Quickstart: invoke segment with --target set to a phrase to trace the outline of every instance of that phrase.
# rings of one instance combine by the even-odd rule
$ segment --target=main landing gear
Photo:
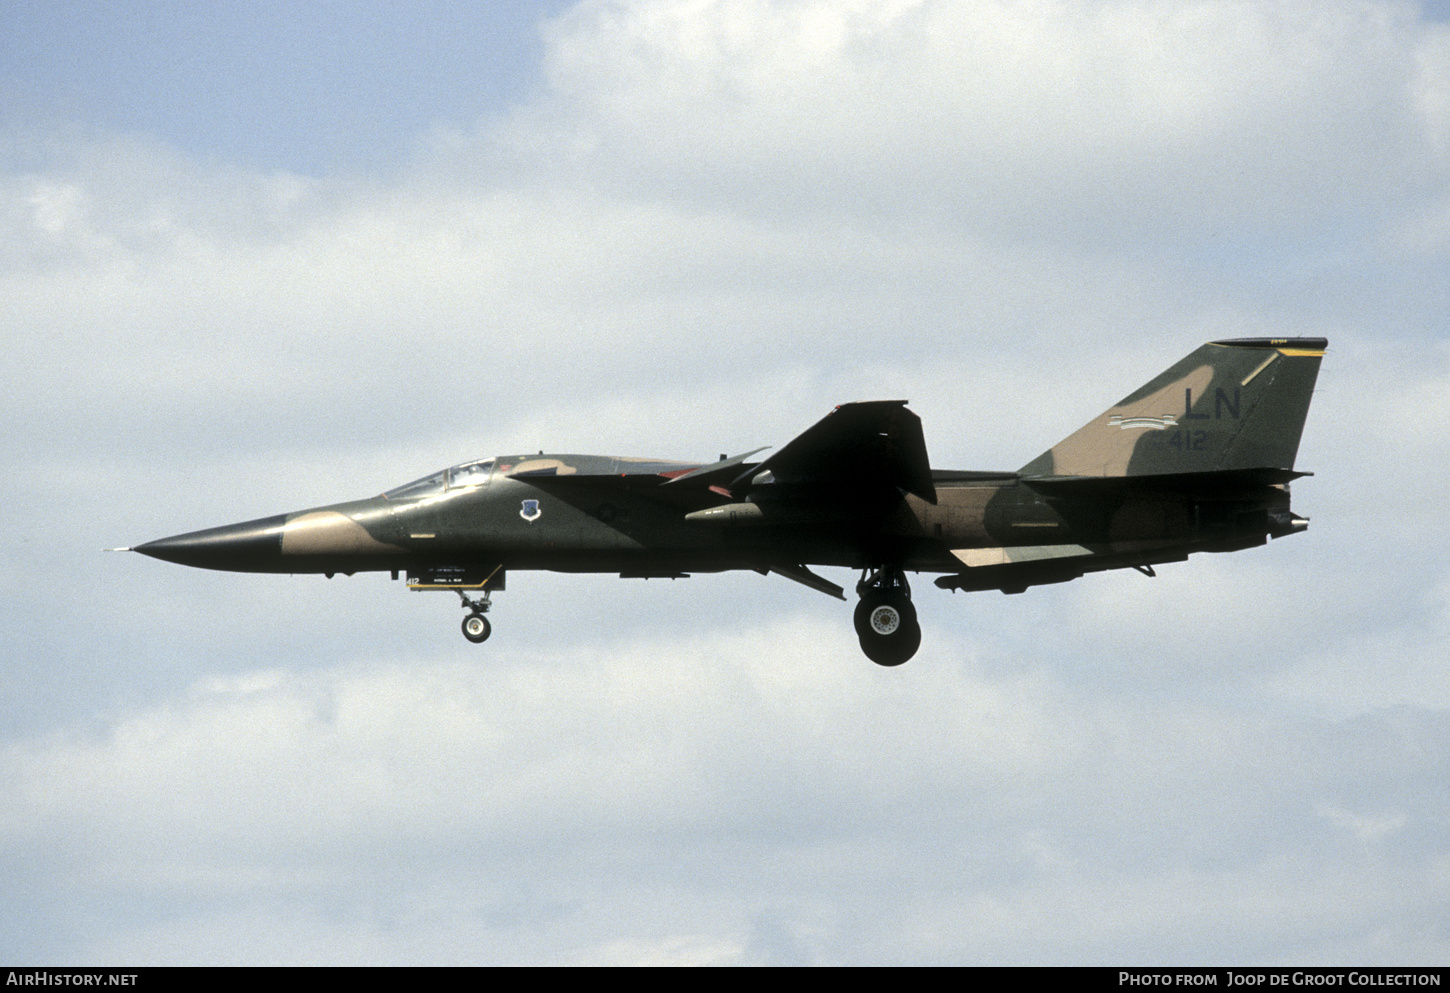
[[[856,587],[861,599],[854,613],[854,622],[862,650],[872,661],[884,666],[897,666],[909,660],[920,647],[921,633],[915,610],[910,600],[910,590],[904,573],[899,567],[890,566],[880,568],[868,578],[863,577]]]
[[[490,608],[490,591],[485,591],[482,597],[473,601],[460,590],[456,590],[462,601],[462,608],[470,611],[462,623],[462,631],[465,638],[472,643],[478,644],[487,640],[491,633],[491,626],[485,615]]]

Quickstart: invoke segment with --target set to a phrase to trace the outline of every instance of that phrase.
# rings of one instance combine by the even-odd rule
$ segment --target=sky
[[[11,497],[0,531],[0,959],[34,964],[1443,964],[1450,959],[1450,444],[1450,28],[1445,5],[1362,1],[644,0],[526,5],[410,3],[0,3],[0,329],[5,347],[0,443]],[[536,448],[694,460],[785,442],[842,401],[908,398],[936,467],[1013,470],[1208,339],[1324,335],[1330,342],[1300,452],[1294,502],[1310,530],[1265,547],[1027,591],[950,595],[913,576],[924,646],[907,666],[883,670],[860,656],[847,605],[776,577],[706,574],[675,582],[517,572],[494,601],[489,643],[465,643],[457,604],[372,574],[329,579],[208,573],[103,549],[373,494],[453,462]]]

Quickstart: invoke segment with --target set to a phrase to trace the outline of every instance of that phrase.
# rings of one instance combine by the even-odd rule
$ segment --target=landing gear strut
[[[490,609],[490,591],[485,591],[482,597],[477,600],[472,600],[464,594],[462,590],[456,590],[462,601],[461,607],[469,612],[462,622],[462,632],[467,640],[476,644],[486,641],[491,633],[491,626],[484,614]]]
[[[921,633],[914,608],[910,600],[910,590],[904,573],[899,567],[885,566],[857,584],[857,591],[861,598],[854,615],[854,622],[862,650],[872,661],[884,666],[897,666],[909,660],[920,647]]]

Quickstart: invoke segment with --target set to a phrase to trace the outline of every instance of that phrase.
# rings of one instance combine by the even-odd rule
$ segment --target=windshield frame
[[[407,483],[384,491],[382,498],[391,501],[421,499],[437,496],[452,490],[476,490],[488,485],[496,469],[498,459],[490,457],[466,462],[433,472]]]

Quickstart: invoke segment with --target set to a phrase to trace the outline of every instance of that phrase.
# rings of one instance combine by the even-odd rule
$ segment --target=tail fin
[[[1321,338],[1251,338],[1207,343],[1019,470],[1023,476],[1136,476],[1266,468],[1292,469],[1327,339]]]

